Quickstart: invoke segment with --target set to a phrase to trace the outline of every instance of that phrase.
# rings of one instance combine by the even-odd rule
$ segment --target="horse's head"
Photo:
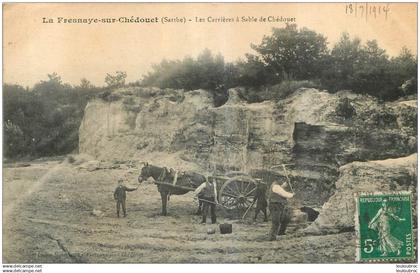
[[[151,168],[147,162],[146,162],[142,168],[140,172],[140,174],[138,178],[138,182],[141,183],[145,180],[152,176],[151,169]]]

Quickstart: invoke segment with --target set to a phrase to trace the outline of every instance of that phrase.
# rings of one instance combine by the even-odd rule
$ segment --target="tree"
[[[9,120],[7,120],[4,124],[4,143],[5,143],[4,147],[5,151],[4,152],[6,157],[14,157],[19,154],[21,154],[23,150],[24,150],[26,145],[24,137],[24,134],[20,127]]]
[[[227,68],[222,55],[219,54],[215,56],[207,48],[203,52],[198,55],[196,59],[189,57],[185,57],[182,61],[178,60],[164,60],[160,63],[152,66],[152,71],[143,77],[142,81],[142,85],[156,86],[162,88],[170,88],[190,90],[199,89],[214,90],[222,88],[226,85],[225,79],[226,80],[232,81],[233,71],[231,65]],[[225,75],[227,71],[230,75]]]
[[[46,81],[43,80],[38,83],[34,85],[33,92],[37,94],[39,94],[43,93],[50,96],[55,96],[60,95],[57,93],[61,92],[64,87],[65,87],[62,83],[61,77],[55,72],[51,74],[47,74],[48,80]]]
[[[255,87],[260,86],[266,84],[270,82],[275,82],[277,77],[275,72],[267,66],[264,63],[261,59],[261,57],[250,54],[246,54],[246,60],[240,60],[236,63],[237,75],[237,82],[242,86],[248,86]]]
[[[330,55],[326,58],[324,66],[325,68],[322,72],[322,79],[323,83],[329,90],[333,92],[344,89],[351,89],[351,84],[353,80],[353,76],[355,71],[355,64],[360,62],[362,56],[361,52],[362,48],[361,41],[359,38],[350,39],[349,33],[343,33],[338,43],[334,45]]]
[[[214,56],[207,48],[195,58],[187,57],[182,60],[164,60],[160,63],[153,66],[152,71],[143,77],[140,85],[189,90],[200,88],[210,90],[215,94],[221,95],[221,102],[226,96],[226,90],[231,87],[240,86],[246,87],[246,96],[248,101],[261,101],[267,99],[277,99],[293,92],[296,87],[318,86],[333,92],[349,89],[359,93],[372,95],[384,100],[392,100],[402,96],[416,93],[417,85],[417,57],[412,55],[407,49],[403,49],[400,56],[390,59],[384,49],[380,48],[376,40],[367,41],[364,45],[359,38],[351,38],[348,33],[343,33],[340,39],[329,52],[327,42],[324,36],[306,28],[299,29],[293,24],[289,24],[282,28],[273,28],[271,35],[264,36],[260,44],[251,44],[251,48],[255,50],[255,54],[246,54],[245,58],[233,63],[226,63],[220,54]],[[262,85],[266,94],[261,94]],[[279,88],[269,88],[275,85]]]
[[[3,84],[3,107],[4,120],[3,125],[5,129],[5,140],[4,138],[5,155],[9,157],[16,157],[24,154],[27,155],[34,153],[33,140],[34,133],[40,133],[40,124],[43,120],[43,114],[45,111],[45,107],[42,98],[37,94],[24,89],[23,86]]]
[[[279,82],[285,79],[312,79],[319,75],[320,66],[328,53],[326,38],[322,35],[310,30],[306,28],[298,29],[296,24],[289,24],[284,28],[273,28],[271,36],[264,36],[261,44],[257,45],[252,44],[251,47],[256,51],[263,62],[274,74],[273,80]]]
[[[198,75],[199,83],[197,83],[197,87],[208,90],[215,90],[223,85],[224,72],[225,68],[225,64],[223,56],[220,54],[213,56],[210,50],[206,49],[201,53],[197,56],[196,66],[198,70]]]
[[[112,88],[116,88],[123,87],[125,84],[126,76],[127,78],[127,73],[122,71],[116,71],[115,75],[107,74],[105,78],[105,82],[108,87]]]
[[[390,69],[392,74],[393,85],[398,87],[399,92],[396,94],[399,96],[405,95],[416,94],[417,92],[417,56],[415,56],[405,47],[403,47],[399,55],[391,59]]]
[[[376,40],[368,41],[360,50],[359,59],[354,64],[354,71],[352,77],[352,81],[350,84],[350,88],[355,91],[369,94],[378,97],[382,99],[389,96],[389,94],[395,91],[395,86],[393,86],[389,79],[390,79],[389,66],[390,62],[385,50],[379,47]]]
[[[72,87],[71,85],[63,83],[60,76],[56,73],[48,74],[48,80],[43,80],[34,85],[33,91],[25,90],[22,86],[3,84],[4,119],[5,137],[4,141],[5,153],[6,157],[33,156],[45,156],[63,154],[71,152],[78,148],[78,131],[88,99],[103,90],[94,87],[87,81],[82,81],[81,86]]]
[[[401,75],[402,75],[408,78],[414,76],[412,75],[417,75],[417,56],[413,55],[409,49],[405,47],[403,47],[400,52],[400,54],[396,57],[392,58],[391,61],[397,70],[398,69],[401,73]]]
[[[325,69],[322,76],[322,82],[325,87],[333,92],[340,90],[347,89],[352,90],[357,93],[368,94],[376,97],[382,100],[393,100],[398,98],[405,94],[411,94],[415,93],[417,78],[417,63],[416,59],[407,49],[403,49],[399,56],[390,59],[385,50],[380,48],[376,40],[367,41],[364,45],[358,38],[351,39],[348,33],[343,33],[339,42],[333,48],[330,55],[326,60]]]
[[[94,88],[94,86],[90,81],[85,78],[82,78],[79,86],[80,89],[84,89],[85,90]]]

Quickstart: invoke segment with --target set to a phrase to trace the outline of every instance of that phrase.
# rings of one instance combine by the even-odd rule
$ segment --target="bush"
[[[117,93],[112,92],[110,89],[108,89],[98,94],[98,97],[107,102],[112,102],[120,100],[122,97],[122,95]]]
[[[312,81],[305,80],[299,81],[290,80],[286,80],[284,81],[278,85],[273,86],[271,89],[273,90],[270,94],[272,99],[277,100],[282,99],[290,95],[297,90],[301,88],[319,88],[319,83]]]
[[[154,87],[138,87],[140,88],[136,88],[133,93],[134,93],[135,96],[145,99],[149,99],[155,97],[164,93],[165,92],[161,89]]]
[[[355,108],[351,105],[350,100],[346,97],[340,99],[336,107],[335,112],[338,117],[341,117],[345,119],[345,120],[350,119],[356,114],[356,112]]]
[[[405,96],[414,95],[412,94],[417,94],[417,79],[413,77],[408,80],[405,81],[399,88],[399,89]]]
[[[244,88],[240,89],[239,95],[245,100],[249,103],[260,102],[267,100],[277,101],[285,98],[293,93],[297,90],[301,88],[318,88],[319,84],[313,81],[301,81],[285,80],[279,84],[271,86],[259,87]]]
[[[116,71],[115,75],[107,74],[105,78],[105,82],[109,88],[116,88],[123,87],[125,84],[125,80],[127,76],[127,73],[122,71]]]

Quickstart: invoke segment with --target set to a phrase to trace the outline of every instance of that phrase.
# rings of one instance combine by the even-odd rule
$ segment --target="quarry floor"
[[[233,224],[233,233],[224,235],[219,233],[208,235],[207,229],[218,225],[201,225],[199,216],[195,216],[196,204],[192,202],[192,193],[180,196],[172,196],[169,205],[169,216],[159,216],[161,205],[160,196],[155,185],[151,183],[143,183],[137,191],[128,193],[127,203],[128,217],[117,219],[113,194],[118,176],[128,176],[127,186],[137,186],[138,169],[122,165],[117,168],[88,171],[72,164],[46,160],[41,162],[31,162],[30,166],[16,165],[4,165],[3,174],[3,263],[349,263],[354,262],[355,252],[355,236],[352,232],[320,236],[299,236],[292,232],[272,242],[267,241],[267,234],[271,225],[260,220],[256,223],[235,221],[218,217],[218,223],[229,222]]]

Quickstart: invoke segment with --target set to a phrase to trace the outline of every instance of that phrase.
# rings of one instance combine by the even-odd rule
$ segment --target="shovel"
[[[256,201],[257,200],[254,200],[245,212],[242,217],[242,220],[244,220],[244,219],[248,213],[251,208],[252,208]]]

